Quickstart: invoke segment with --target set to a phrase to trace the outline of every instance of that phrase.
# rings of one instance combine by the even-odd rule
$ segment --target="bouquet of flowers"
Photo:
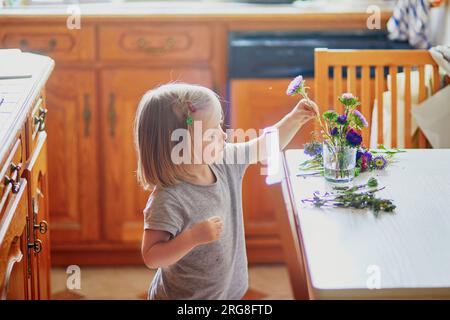
[[[316,118],[320,126],[320,134],[322,142],[318,141],[316,134],[312,142],[305,144],[304,153],[312,157],[299,165],[301,170],[313,170],[313,173],[299,174],[304,177],[318,174],[324,175],[326,179],[335,182],[349,182],[362,171],[383,170],[391,162],[394,155],[399,152],[405,152],[398,149],[387,149],[381,144],[377,150],[369,150],[362,145],[362,138],[361,131],[369,127],[366,119],[357,108],[360,104],[359,100],[351,93],[344,93],[337,99],[344,107],[344,112],[340,114],[334,110],[325,111],[322,116],[318,113]],[[367,183],[351,187],[345,186],[333,186],[334,192],[327,192],[322,194],[318,191],[313,194],[312,198],[302,200],[303,203],[309,203],[317,207],[340,207],[360,209],[371,209],[377,217],[380,211],[392,212],[396,209],[393,200],[378,198],[374,195],[385,187],[378,187],[378,181],[374,178],[370,178]],[[300,95],[310,103],[312,103],[307,94],[307,88],[303,76],[298,76],[289,85],[286,94],[291,95]]]
[[[360,104],[359,100],[351,93],[344,93],[337,99],[344,107],[344,112],[340,114],[334,110],[325,111],[322,116],[317,113],[317,120],[320,126],[323,143],[317,141],[315,137],[312,142],[305,145],[304,152],[313,158],[306,161],[301,164],[301,169],[306,170],[313,170],[324,175],[326,179],[335,182],[346,182],[350,181],[361,172],[375,170],[383,170],[392,160],[392,156],[396,153],[401,151],[397,149],[388,150],[381,145],[379,150],[369,150],[362,145],[362,138],[361,131],[368,127],[368,122],[357,108]],[[305,81],[301,76],[297,76],[289,85],[287,91],[287,95],[294,95],[298,94],[309,101]]]

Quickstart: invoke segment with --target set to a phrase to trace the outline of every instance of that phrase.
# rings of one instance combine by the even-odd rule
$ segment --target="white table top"
[[[380,197],[392,199],[397,207],[394,213],[383,213],[377,218],[367,210],[355,210],[336,208],[315,208],[300,201],[311,196],[314,191],[331,190],[331,185],[322,177],[297,177],[299,163],[309,158],[300,150],[286,150],[286,157],[296,212],[303,240],[304,251],[313,298],[450,298],[450,149],[428,149],[426,150],[411,150],[395,155],[396,162],[383,171],[363,173],[354,180],[358,184],[368,181],[368,177],[375,176],[385,189],[377,193]],[[369,289],[368,282],[372,288],[378,277],[381,289]]]

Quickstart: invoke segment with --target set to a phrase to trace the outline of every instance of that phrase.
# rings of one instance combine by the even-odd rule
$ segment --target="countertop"
[[[54,61],[50,58],[40,55],[28,53],[23,53],[17,49],[2,49],[0,52],[0,152],[0,163],[3,159],[4,155],[18,131],[22,126],[34,100],[46,82],[54,66]],[[11,76],[18,75],[24,76],[28,74],[32,76],[28,78],[22,78],[2,79],[7,75]]]
[[[120,2],[102,3],[66,4],[39,6],[26,6],[14,8],[3,8],[0,12],[0,16],[67,16],[79,10],[81,17],[86,16],[125,16],[129,15],[136,16],[198,16],[225,17],[223,18],[238,16],[275,16],[296,15],[300,16],[311,15],[326,15],[359,14],[369,15],[372,12],[367,12],[369,6],[377,5],[381,12],[392,12],[392,3],[384,1],[339,1],[324,1],[306,2],[300,1],[290,5],[272,5],[224,2],[209,2],[197,1],[181,2],[173,1],[159,2],[155,1],[139,2]]]

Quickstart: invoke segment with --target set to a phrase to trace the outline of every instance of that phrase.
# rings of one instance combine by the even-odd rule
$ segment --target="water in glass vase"
[[[355,175],[356,157],[356,149],[348,146],[333,146],[326,140],[323,144],[323,157],[324,175],[325,179],[331,182],[340,183],[348,182],[352,181]]]

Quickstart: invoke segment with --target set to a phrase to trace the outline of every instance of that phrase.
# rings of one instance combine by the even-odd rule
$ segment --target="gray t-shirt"
[[[248,268],[244,232],[242,205],[242,180],[247,164],[210,164],[217,181],[211,185],[202,186],[183,181],[175,186],[157,189],[150,196],[144,212],[144,229],[164,230],[171,234],[171,239],[187,228],[200,221],[216,215],[221,217],[224,224],[222,234],[217,241],[197,246],[177,262],[167,267],[157,269],[149,290],[148,299],[241,299],[248,287]],[[224,150],[230,150],[231,144]]]

